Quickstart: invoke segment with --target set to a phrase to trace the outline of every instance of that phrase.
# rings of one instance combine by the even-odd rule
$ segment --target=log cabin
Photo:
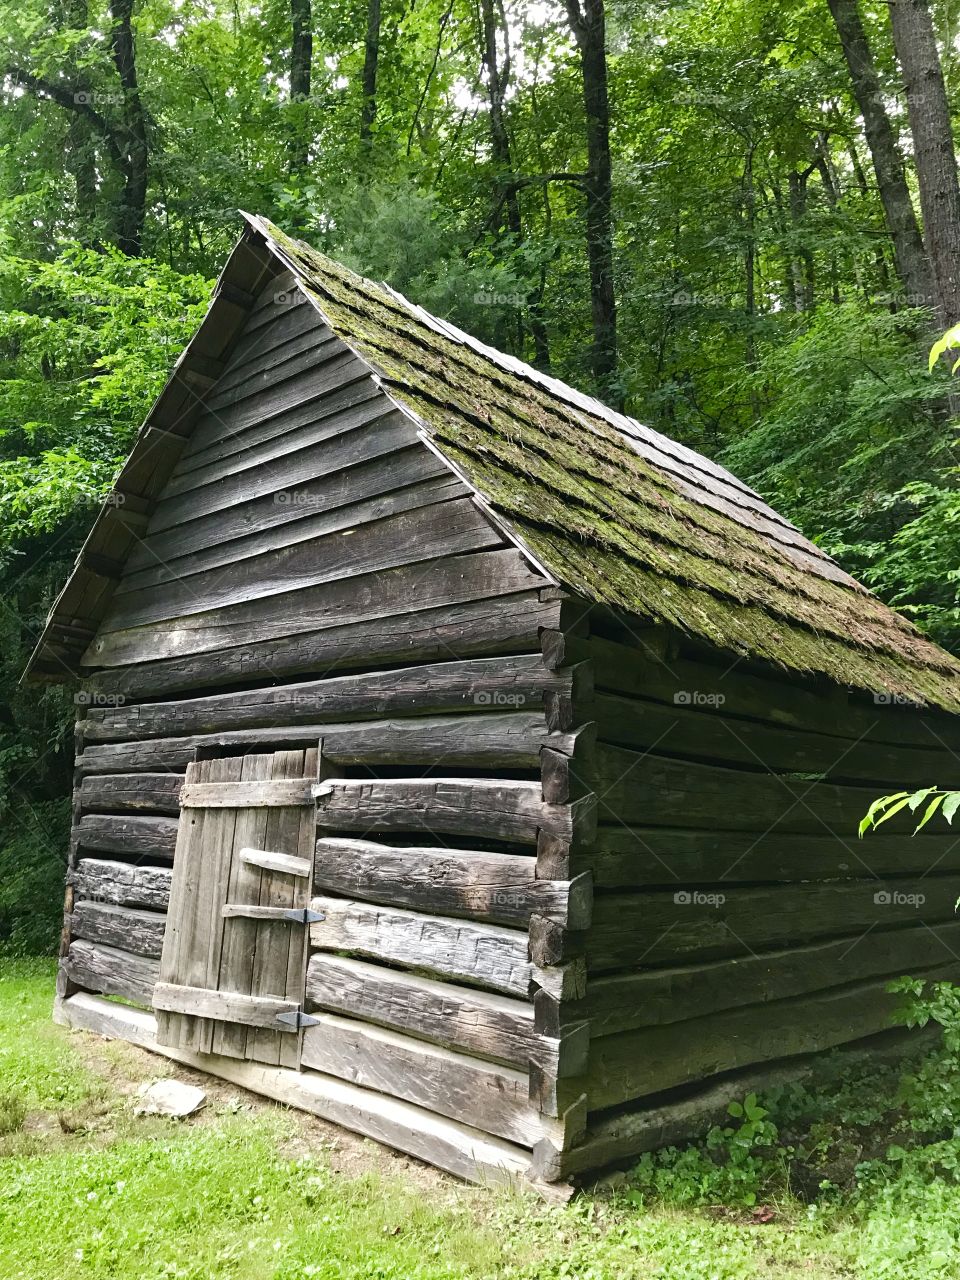
[[[844,1045],[871,1043],[891,1022],[890,977],[960,978],[959,868],[950,833],[932,826],[913,839],[888,827],[858,843],[857,821],[880,792],[954,781],[960,738],[960,664],[878,600],[726,469],[345,269],[258,217],[248,217],[202,325],[175,365],[81,551],[29,664],[32,679],[77,682],[76,775],[56,1018],[71,1026],[116,1036],[320,1116],[466,1178],[562,1186],[666,1141],[689,1109],[735,1096],[746,1081]]]

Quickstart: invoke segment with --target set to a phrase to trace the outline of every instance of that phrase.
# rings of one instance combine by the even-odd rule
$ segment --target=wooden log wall
[[[933,825],[915,838],[888,829],[859,840],[856,827],[872,799],[891,790],[941,781],[960,732],[950,718],[790,681],[701,651],[655,628],[632,627],[605,611],[564,608],[560,627],[543,635],[547,665],[579,672],[570,704],[564,691],[548,692],[548,717],[561,715],[575,742],[572,753],[543,752],[543,794],[548,803],[577,803],[589,795],[596,807],[596,839],[569,850],[550,848],[553,875],[593,877],[592,925],[582,932],[555,920],[539,923],[541,942],[555,964],[584,963],[587,973],[585,994],[551,1009],[556,1028],[589,1027],[590,1049],[585,1074],[558,1083],[558,1106],[586,1097],[589,1131],[603,1124],[606,1108],[644,1107],[695,1081],[857,1040],[889,1027],[896,1000],[885,990],[889,979],[906,973],[949,978],[960,972],[960,929],[954,909],[960,890],[955,837]],[[585,1168],[574,1151],[549,1165],[557,1177]],[[619,1155],[632,1155],[628,1136]]]
[[[586,994],[583,959],[555,963],[550,947],[536,943],[534,921],[581,932],[590,923],[591,875],[553,875],[537,850],[588,843],[597,822],[589,796],[558,804],[544,799],[542,753],[572,757],[579,739],[565,710],[588,692],[589,668],[544,664],[539,634],[560,621],[561,595],[481,512],[468,489],[440,463],[309,308],[276,301],[272,281],[149,516],[83,659],[87,674],[78,764],[64,996],[78,989],[149,1003],[163,940],[184,771],[196,757],[321,744],[325,778],[315,859],[315,903],[325,918],[312,926],[306,1001],[320,1023],[303,1035],[303,1066],[447,1117],[530,1150],[541,1143],[554,1157],[584,1134],[584,1107],[559,1106],[555,1081],[583,1074],[589,1050],[585,1024],[562,1027],[542,1009]]]
[[[97,630],[86,643],[60,996],[82,989],[148,1003],[162,945],[184,771],[196,757],[323,745],[312,904],[325,918],[313,925],[305,995],[319,1023],[303,1035],[304,1068],[473,1128],[533,1153],[533,1173],[550,1180],[576,1171],[603,1114],[707,1077],[843,1042],[879,1029],[890,1014],[884,979],[903,972],[949,973],[958,938],[951,838],[932,828],[912,842],[887,832],[858,843],[855,823],[882,790],[942,781],[945,745],[960,747],[953,723],[894,706],[872,706],[688,651],[674,638],[564,598],[485,514],[310,307],[279,278],[242,300],[242,336],[206,384],[214,386],[173,449],[175,464],[143,503],[136,534],[106,530],[88,553]]]

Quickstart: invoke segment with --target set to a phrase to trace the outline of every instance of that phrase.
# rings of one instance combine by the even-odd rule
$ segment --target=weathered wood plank
[[[220,909],[225,899],[231,870],[237,811],[217,808],[185,813],[182,817],[175,860],[168,921],[160,969],[160,982],[180,987],[215,989],[219,986],[220,954],[223,936],[223,922]],[[191,1010],[158,1010],[158,1035],[165,1042],[194,1050],[205,1051],[212,1034],[212,1023]],[[227,786],[239,782],[246,761],[235,757],[200,761],[188,768],[185,786]]]
[[[219,378],[205,399],[206,408],[213,413],[309,372],[316,370],[332,358],[343,355],[347,349],[342,341],[326,329],[319,339],[314,334],[294,340],[265,352],[252,352],[242,364],[235,364]]]
[[[744,1066],[832,1048],[889,1028],[899,999],[887,991],[889,978],[879,981],[838,986],[808,997],[794,998],[724,1012],[700,1018],[592,1040],[587,1081],[590,1111],[595,1111]],[[915,973],[919,976],[954,981],[960,974],[960,963],[955,961]]]
[[[802,996],[837,984],[837,978],[853,982],[890,974],[908,973],[951,961],[960,951],[960,922],[953,920],[930,927],[919,924],[908,928],[876,929],[835,940],[781,950],[748,954],[703,964],[695,962],[682,967],[644,970],[589,979],[585,999],[563,1006],[564,1019],[589,1018],[592,1038],[689,1019],[731,1008]]]
[[[529,1148],[543,1138],[546,1124],[528,1102],[528,1072],[497,1066],[363,1023],[328,1014],[320,1014],[320,1024],[304,1031],[302,1065],[417,1105]]]
[[[129,638],[118,665],[139,664],[131,671],[108,671],[90,676],[88,682],[96,692],[127,695],[162,694],[268,676],[404,660],[419,661],[511,649],[519,651],[537,648],[537,626],[555,616],[557,604],[540,600],[537,588],[542,584],[515,550],[508,549],[401,567],[341,584],[326,584],[302,596],[295,619],[260,617],[219,637],[187,631],[163,654],[154,654],[144,633],[138,631]],[[100,641],[94,641],[83,656],[85,666],[102,666]]]
[[[254,601],[272,601],[276,609],[297,608],[296,593],[309,588],[447,554],[479,550],[503,544],[502,539],[469,499],[458,498],[401,513],[304,543],[297,543],[231,563],[215,574],[197,580],[194,576],[115,596],[100,633],[101,657],[109,660],[110,632],[122,633],[152,623],[165,633],[181,631],[188,618],[199,616],[203,625],[226,623],[248,613]]]
[[[671,759],[599,744],[582,781],[598,795],[599,819],[608,823],[699,826],[712,830],[755,830],[757,834],[774,832],[823,834],[827,830],[855,836],[860,820],[877,793],[871,788],[792,779],[765,773],[736,770]]]
[[[335,412],[340,412],[364,401],[382,401],[382,392],[365,371],[351,367],[350,374],[316,397],[263,417],[249,413],[246,406],[219,416],[207,415],[199,418],[193,430],[190,443],[182,458],[182,466],[204,466],[226,453],[240,452],[273,440],[296,436],[302,429],[310,427]]]
[[[407,450],[383,460],[385,470],[390,463],[394,472],[426,474],[402,488],[354,502],[331,506],[331,487],[342,493],[354,470],[363,473],[358,479],[368,486],[373,481],[368,468],[357,468],[333,478],[336,484],[319,482],[278,493],[251,503],[237,504],[223,519],[219,516],[177,527],[172,532],[177,544],[173,554],[153,551],[150,539],[140,544],[149,556],[147,566],[135,572],[128,570],[117,590],[119,594],[199,574],[271,551],[323,537],[391,516],[453,499],[466,493],[463,485],[449,473],[429,475],[424,464],[415,467],[405,462],[415,451]],[[199,548],[191,551],[183,544],[199,541]],[[202,535],[196,527],[204,522],[209,526]],[[236,536],[230,536],[229,526],[240,529]],[[166,535],[158,535],[157,541],[166,541]]]
[[[193,493],[199,497],[198,508],[205,513],[210,495],[220,485],[228,486],[232,491],[247,492],[248,498],[255,495],[246,489],[236,490],[253,467],[262,470],[268,490],[272,479],[289,475],[289,469],[284,468],[285,459],[297,456],[305,464],[304,450],[321,446],[338,435],[387,420],[395,421],[390,403],[351,391],[337,398],[329,397],[319,403],[310,421],[296,429],[241,449],[231,435],[225,434],[219,447],[205,463],[193,467],[165,486],[155,529],[171,528],[167,520],[168,505],[186,494]],[[309,473],[300,465],[296,473],[308,478]]]
[[[107,995],[119,996],[149,1008],[159,968],[158,961],[131,952],[78,939],[73,941],[62,964],[71,981],[78,987]]]
[[[239,858],[242,863],[265,870],[278,872],[299,877],[310,877],[312,870],[312,859],[299,858],[289,854],[250,848],[240,848]]]
[[[181,808],[234,809],[252,807],[284,807],[302,805],[313,805],[312,780],[301,778],[283,780],[274,778],[268,781],[245,782],[239,781],[184,783],[181,794]]]
[[[513,842],[535,844],[538,830],[545,830],[572,842],[591,838],[596,809],[590,797],[570,805],[554,805],[543,802],[539,783],[484,779],[426,779],[340,780],[324,783],[317,796],[319,826],[344,831],[424,831],[479,836]]]
[[[219,694],[187,700],[89,708],[85,722],[84,742],[139,739],[156,736],[170,737],[281,723],[315,723],[399,714],[425,714],[456,711],[484,713],[538,709],[546,691],[568,692],[574,681],[570,671],[551,673],[536,654],[449,661]]]
[[[71,936],[129,951],[141,956],[159,958],[163,947],[165,916],[159,913],[79,900],[74,905],[70,920]]]
[[[217,553],[231,555],[274,531],[277,545],[310,536],[305,530],[332,531],[356,512],[388,508],[388,503],[401,497],[396,491],[413,490],[412,505],[419,505],[419,491],[425,488],[439,488],[455,479],[432,455],[418,444],[331,475],[305,480],[292,489],[282,487],[276,492],[263,492],[232,507],[161,532],[151,533],[132,550],[124,566],[131,583],[137,580],[136,575],[157,565],[198,554],[209,559]]]
[[[176,842],[177,820],[172,818],[89,814],[81,817],[77,829],[78,846],[81,850],[101,852],[115,852],[167,861],[172,860]],[[136,764],[120,767],[119,772],[137,768]],[[183,757],[182,768],[192,757],[192,753]],[[157,767],[164,768],[169,767],[158,759]],[[94,766],[89,772],[99,772]]]
[[[279,1015],[297,1012],[298,1005],[293,1001],[262,996],[252,996],[212,989],[158,982],[153,991],[153,1006],[155,1010],[237,1023],[250,1027],[268,1029],[272,1032],[293,1033],[294,1029],[277,1021]]]
[[[69,877],[78,898],[161,911],[167,911],[172,873],[168,868],[132,865],[127,863],[82,857]]]
[[[825,774],[832,779],[894,787],[927,785],[943,769],[942,748],[932,737],[929,748],[900,748],[866,738],[858,742],[821,732],[813,733],[794,727],[781,727],[727,717],[723,707],[695,711],[684,705],[670,706],[650,701],[599,693],[592,704],[582,706],[582,717],[596,722],[600,741],[636,750],[656,749],[658,753],[756,769],[760,766],[775,772]]]
[[[655,645],[627,645],[593,635],[587,641],[577,640],[568,647],[573,660],[594,659],[597,689],[603,692],[657,700],[675,706],[704,705],[704,700],[721,698],[724,717],[791,727],[806,732],[820,732],[855,742],[864,737],[899,747],[907,745],[933,749],[944,743],[951,748],[960,747],[960,733],[948,715],[922,709],[897,706],[880,698],[875,706],[864,705],[838,686],[814,690],[784,678],[772,669],[769,678],[727,661],[715,666],[705,661],[673,654],[665,659]]]
[[[403,718],[347,723],[286,724],[286,717],[280,708],[275,719],[285,721],[282,728],[275,724],[253,729],[239,729],[172,739],[162,738],[87,746],[77,762],[82,775],[142,770],[183,769],[199,748],[224,747],[307,745],[322,736],[328,744],[328,756],[339,765],[428,765],[520,768],[536,769],[543,746],[571,747],[574,735],[549,733],[542,713],[489,713],[482,715]]]
[[[335,473],[414,444],[417,438],[410,424],[388,410],[378,400],[364,402],[349,412],[368,419],[363,424],[341,434],[331,434],[331,421],[324,419],[301,432],[298,449],[281,450],[274,459],[253,467],[238,466],[238,455],[233,456],[234,471],[202,487],[158,502],[149,525],[150,535],[257,497],[262,493],[291,489],[302,483]],[[275,448],[267,443],[262,449]]]
[[[253,968],[258,938],[258,927],[253,920],[234,919],[223,931],[220,952],[217,985],[226,990],[246,994],[251,994]],[[232,859],[226,891],[226,902],[258,902],[262,877],[261,870],[237,859]],[[269,818],[277,810],[248,808],[237,812],[234,830],[235,848],[265,844]],[[213,1026],[208,1048],[214,1053],[245,1057],[248,1038],[247,1028],[238,1024],[220,1023]],[[240,780],[248,782],[270,778],[273,770],[273,757],[265,754],[251,754],[244,758]]]
[[[955,904],[960,894],[960,876],[929,875],[911,880],[865,880],[820,884],[811,882],[763,887],[686,887],[674,891],[610,895],[598,894],[594,901],[593,925],[587,939],[587,962],[591,973],[631,966],[681,963],[692,956],[703,959],[804,942],[833,935],[852,935],[859,931],[922,923],[931,927],[953,919]]]
[[[184,778],[178,774],[156,773],[136,773],[84,777],[79,794],[83,811],[97,810],[111,812],[148,811],[159,813],[176,814],[180,807],[179,797]]]
[[[145,1012],[124,1007],[81,993],[59,1003],[55,1016],[69,1025],[126,1040],[290,1106],[294,1106],[441,1167],[458,1176],[480,1182],[522,1180],[529,1166],[529,1151],[427,1111],[319,1073],[266,1066],[217,1055],[201,1055],[157,1044],[155,1019]]]
[[[307,971],[307,1007],[312,1010],[325,1009],[388,1027],[462,1052],[522,1068],[537,1052],[533,1006],[528,1002],[441,981],[363,961],[317,951],[311,955]]]
[[[418,913],[320,895],[311,899],[311,909],[324,914],[324,920],[310,926],[311,947],[326,951],[342,951],[453,978],[510,995],[528,996],[534,972],[528,957],[526,933],[516,930],[458,919]]]
[[[428,847],[393,847],[375,842],[328,836],[317,841],[314,880],[317,890],[357,899],[445,915],[461,916],[505,924],[526,924],[534,912],[576,929],[587,928],[592,900],[589,877],[573,882],[537,880],[534,857]]]
[[[876,876],[922,875],[934,868],[942,868],[958,844],[955,833],[931,831],[916,840],[880,831],[861,841],[853,834],[848,839],[826,833],[803,835],[619,826],[599,825],[594,848],[575,856],[576,870],[591,870],[596,885],[610,888],[654,886],[733,885],[739,882],[793,882],[799,880],[838,880]]]

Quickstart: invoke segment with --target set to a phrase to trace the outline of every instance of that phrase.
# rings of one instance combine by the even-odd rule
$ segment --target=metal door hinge
[[[292,1012],[277,1014],[275,1018],[277,1022],[296,1031],[318,1024],[321,1020],[299,1010]]]
[[[307,908],[284,909],[283,918],[296,923],[309,924],[324,921],[326,917],[323,913],[317,912]]]

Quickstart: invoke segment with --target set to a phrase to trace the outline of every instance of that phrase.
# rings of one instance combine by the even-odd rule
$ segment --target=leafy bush
[[[19,803],[16,814],[7,814],[7,835],[0,842],[0,954],[20,955],[53,953],[61,929],[63,910],[62,892],[69,832],[70,804],[67,798],[41,804]]]

